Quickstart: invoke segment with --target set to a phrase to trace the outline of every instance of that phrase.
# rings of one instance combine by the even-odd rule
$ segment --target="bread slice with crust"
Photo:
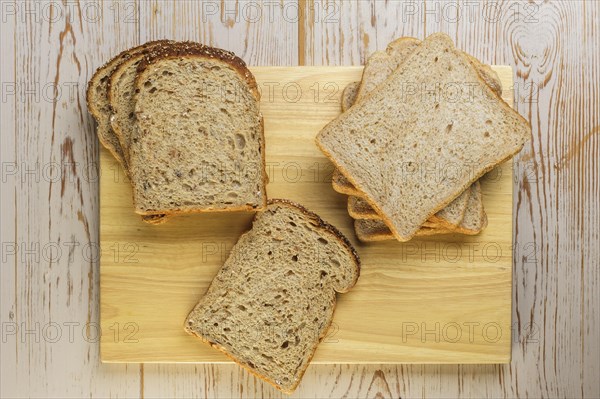
[[[255,80],[243,61],[232,53],[194,43],[182,46],[170,46],[162,51],[148,56],[139,64],[135,84],[135,131],[130,141],[129,151],[135,210],[139,214],[248,210],[260,210],[266,206],[266,182],[263,123],[259,108],[259,95]]]
[[[350,83],[343,92],[342,99],[342,112],[349,108],[356,100],[367,94],[386,79],[412,52],[422,41],[412,38],[400,38],[390,43],[385,52],[377,52],[367,62],[363,72],[363,79],[357,91],[356,82]],[[476,220],[480,218],[479,211],[483,205],[476,202],[476,198],[469,198],[469,195],[474,195],[474,190],[467,189],[446,207],[440,211],[424,224],[426,227],[443,226],[449,229],[455,229],[459,226],[466,213],[468,218]],[[484,81],[500,96],[502,92],[502,87],[498,75],[488,66],[483,64],[475,58],[465,53]],[[360,196],[360,194],[352,185],[336,168],[332,180],[333,190],[353,196]],[[356,215],[360,218],[373,218],[374,209],[369,210],[362,204],[362,211],[352,207],[357,203],[349,198],[348,207],[351,216]]]
[[[337,293],[348,292],[355,284],[360,274],[360,260],[348,240],[336,229],[300,205],[284,200],[271,200],[266,210],[257,214],[251,230],[241,236],[205,294],[186,319],[185,330],[220,350],[239,364],[284,392],[292,393],[298,385],[319,343],[325,335],[333,319]]]
[[[450,38],[443,34],[433,34],[427,38],[389,78],[363,99],[322,129],[316,140],[319,147],[364,196],[382,217],[396,237],[402,241],[409,240],[419,229],[423,222],[448,204],[482,175],[520,150],[530,136],[530,126],[523,118],[491,90],[479,76],[476,69],[465,55],[455,48]],[[444,171],[451,166],[456,171],[453,175],[430,173],[424,168],[436,165]],[[426,67],[428,74],[421,73]],[[452,93],[454,100],[447,99]]]
[[[344,89],[342,93],[341,102],[341,108],[342,112],[349,108],[354,104],[358,91],[361,82],[350,82]]]
[[[126,159],[129,160],[129,149],[136,130],[135,105],[136,104],[135,97],[136,92],[135,81],[138,73],[137,70],[141,62],[148,57],[158,59],[161,55],[166,56],[171,53],[175,49],[182,53],[194,49],[202,49],[203,45],[193,42],[170,42],[165,45],[154,46],[145,51],[141,51],[133,55],[119,65],[110,76],[108,96],[111,107],[112,113],[110,120],[111,126],[119,141]]]
[[[122,167],[126,175],[129,177],[129,171],[127,158],[117,136],[111,126],[110,120],[112,113],[112,109],[108,95],[111,77],[114,72],[122,64],[138,54],[143,54],[158,46],[165,46],[172,42],[165,40],[160,40],[146,43],[142,45],[123,51],[109,61],[104,65],[96,70],[89,82],[86,93],[86,99],[89,111],[97,122],[97,135],[102,145],[109,150]],[[162,224],[169,219],[164,215],[158,214],[154,215],[141,216],[143,221],[150,224]]]
[[[89,111],[97,122],[97,134],[100,141],[113,155],[123,167],[126,173],[128,173],[127,162],[124,156],[122,148],[110,124],[110,119],[112,112],[108,96],[108,88],[111,75],[121,64],[136,54],[142,53],[153,47],[170,43],[165,40],[148,42],[142,45],[123,51],[109,61],[104,65],[97,69],[88,84],[86,94],[86,100]]]
[[[381,219],[358,219],[354,221],[354,228],[358,239],[362,242],[376,242],[392,240],[396,240],[395,236]],[[438,235],[455,233],[456,231],[442,227],[426,227],[424,226],[419,229],[415,235],[415,237],[425,237]]]

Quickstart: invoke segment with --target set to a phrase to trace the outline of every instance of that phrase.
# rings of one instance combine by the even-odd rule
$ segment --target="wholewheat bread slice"
[[[193,42],[170,42],[165,45],[154,46],[146,51],[141,51],[133,55],[119,65],[114,71],[110,77],[108,93],[109,102],[111,107],[112,113],[110,120],[111,126],[123,150],[126,160],[129,160],[129,149],[136,132],[135,103],[135,96],[136,92],[135,81],[137,77],[137,69],[142,61],[149,57],[157,59],[163,56],[168,56],[175,50],[182,54],[189,52],[198,51],[202,49],[204,45]]]
[[[458,227],[456,228],[456,232],[468,235],[475,235],[480,233],[486,227],[488,222],[486,213],[483,205],[481,187],[479,181],[476,181],[471,187],[472,194],[469,197],[469,202],[467,206],[470,211],[465,214],[465,216]]]
[[[383,218],[398,240],[407,241],[419,230],[422,223],[450,202],[482,175],[520,150],[530,135],[530,128],[526,120],[513,110],[485,84],[468,58],[455,48],[450,38],[443,34],[434,34],[427,38],[393,74],[375,90],[329,124],[319,133],[316,140],[319,147],[362,194]],[[442,174],[426,172],[432,165],[441,166]],[[451,166],[454,170],[452,177],[445,173]],[[449,95],[454,96],[452,101],[448,100]],[[422,74],[425,67],[429,73]]]
[[[166,40],[148,42],[142,45],[123,51],[99,68],[96,71],[88,83],[86,94],[86,100],[89,111],[97,122],[97,133],[99,140],[113,155],[123,167],[126,173],[128,173],[127,164],[122,148],[110,125],[111,109],[108,94],[108,88],[111,75],[121,64],[136,54],[144,52],[151,48],[168,43]]]
[[[146,43],[142,45],[123,51],[97,70],[89,81],[86,93],[86,99],[89,111],[97,122],[97,135],[102,145],[109,150],[122,167],[126,175],[129,177],[129,171],[127,158],[117,136],[111,126],[110,122],[112,110],[108,93],[110,84],[110,79],[115,70],[122,64],[137,54],[143,54],[158,46],[165,46],[172,42],[165,40],[160,40]],[[154,215],[141,216],[143,221],[150,224],[162,224],[169,219],[164,215],[158,214]]]
[[[298,385],[317,347],[331,324],[336,303],[336,293],[346,292],[354,286],[360,274],[360,262],[358,256],[347,239],[332,226],[301,206],[285,200],[271,200],[266,210],[257,214],[251,230],[243,235],[231,250],[230,255],[205,294],[186,319],[185,330],[220,350],[244,367],[286,393],[291,393]]]
[[[135,85],[135,131],[130,141],[129,155],[133,187],[135,211],[140,214],[249,210],[263,209],[266,205],[266,182],[263,123],[259,108],[259,95],[255,80],[243,61],[232,53],[197,44],[186,46],[172,46],[157,54],[151,54],[139,64]]]
[[[361,82],[352,82],[347,85],[344,89],[342,93],[341,102],[341,109],[344,113],[346,109],[350,108],[355,101],[358,91]]]
[[[390,43],[385,52],[375,53],[374,58],[367,61],[363,74],[363,79],[357,93],[354,82],[348,85],[343,94],[342,112],[349,108],[356,100],[367,94],[388,78],[391,73],[410,55],[422,41],[412,38],[400,38]],[[431,227],[438,225],[451,229],[457,229],[466,213],[470,219],[477,219],[480,215],[479,210],[483,204],[475,202],[476,198],[469,198],[469,195],[474,195],[474,190],[466,190],[446,207],[433,216],[423,225]],[[484,81],[500,96],[502,92],[501,83],[496,73],[488,66],[483,64],[473,57],[465,53]],[[348,180],[336,169],[333,174],[332,183],[334,190],[351,195],[359,196],[360,195]],[[374,210],[369,211],[363,206],[364,213],[357,209],[352,209],[353,203],[350,199],[348,205],[350,216],[354,214],[362,218],[373,218]],[[351,94],[355,99],[351,102]]]
[[[371,207],[367,201],[361,197],[352,195],[348,197],[348,202],[347,209],[350,216],[355,219],[373,219],[382,220],[375,210]],[[432,228],[436,228],[443,227],[438,223],[434,221],[428,220],[423,223],[422,227]],[[445,228],[451,229],[451,227],[447,227]]]
[[[354,228],[358,239],[362,242],[376,242],[392,240],[396,240],[394,235],[382,220],[372,219],[358,219],[354,221]],[[424,237],[456,233],[454,230],[441,227],[427,227],[423,226],[416,232],[415,237]]]

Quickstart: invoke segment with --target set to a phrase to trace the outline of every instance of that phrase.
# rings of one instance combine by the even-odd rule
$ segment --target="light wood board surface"
[[[251,13],[261,4],[253,0],[225,1],[116,0],[44,1],[27,8],[11,0],[1,2],[2,21],[0,25],[2,100],[0,104],[0,160],[3,167],[0,195],[0,237],[3,257],[0,269],[0,318],[4,329],[18,328],[0,341],[0,397],[282,397],[280,393],[234,365],[101,364],[98,340],[91,336],[99,320],[99,282],[98,257],[83,253],[98,244],[98,146],[92,121],[85,104],[85,86],[93,71],[119,51],[155,38],[190,39],[232,50],[252,65],[361,65],[370,53],[384,48],[389,41],[404,34],[420,38],[437,31],[447,32],[461,48],[489,64],[513,66],[517,110],[533,124],[532,140],[519,157],[523,170],[515,171],[514,190],[513,349],[510,365],[311,365],[294,397],[533,397],[600,397],[600,275],[598,271],[600,218],[599,150],[600,68],[599,2],[578,0],[473,2],[428,0],[406,1],[287,1],[264,7],[264,18]],[[60,338],[42,336],[42,327],[57,323],[62,328]],[[63,252],[41,256],[41,249],[58,244]],[[43,168],[59,164],[58,173],[42,175]],[[53,95],[53,87],[61,89],[62,96]],[[26,328],[39,333],[21,335]],[[10,245],[21,244],[11,253]]]
[[[512,163],[507,163],[481,180],[489,226],[478,236],[446,235],[406,243],[390,242],[360,245],[356,240],[346,208],[346,196],[334,192],[330,184],[333,167],[315,145],[314,139],[319,130],[340,113],[340,99],[343,87],[361,77],[362,67],[253,67],[252,71],[262,92],[261,109],[265,122],[266,160],[269,182],[267,189],[269,198],[286,198],[303,204],[340,229],[355,244],[362,261],[361,276],[355,288],[346,294],[340,295],[332,326],[313,358],[313,363],[507,363],[510,359],[511,336],[512,212]],[[241,233],[249,228],[252,213],[186,215],[175,217],[163,225],[153,226],[143,223],[133,211],[130,184],[107,151],[102,151],[100,188],[101,306],[101,329],[112,333],[101,335],[101,360],[109,362],[228,362],[227,357],[183,332],[182,326],[187,314],[204,293]],[[503,87],[512,88],[511,67],[493,67],[499,73]],[[512,90],[505,90],[505,101],[512,105]],[[436,173],[452,173],[445,169]]]

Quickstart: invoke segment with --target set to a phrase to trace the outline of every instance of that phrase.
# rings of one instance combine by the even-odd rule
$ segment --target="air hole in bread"
[[[439,58],[437,57],[435,57],[434,61],[437,62],[438,62]]]
[[[240,149],[246,147],[246,138],[240,134],[236,134],[235,137],[235,143]]]
[[[292,260],[295,262],[299,261],[298,260],[298,256],[297,255],[293,255],[295,256],[292,256]]]
[[[145,87],[147,88],[152,86],[152,83],[150,81],[146,81],[145,83],[144,81],[144,87]]]
[[[329,242],[325,239],[321,237],[319,237],[318,240],[318,242],[323,243],[321,244],[327,245],[328,243]]]
[[[289,344],[289,341],[284,341],[281,346],[282,349],[284,349],[288,348]]]
[[[487,130],[484,134],[484,137],[490,137],[490,134]]]
[[[453,123],[451,123],[446,126],[445,133],[448,134],[450,133],[453,127]]]

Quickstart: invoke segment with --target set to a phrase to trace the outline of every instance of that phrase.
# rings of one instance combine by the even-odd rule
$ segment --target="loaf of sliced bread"
[[[389,78],[356,104],[325,127],[317,136],[317,144],[384,219],[398,240],[408,241],[419,229],[423,222],[448,204],[482,175],[520,150],[530,135],[530,125],[486,85],[469,59],[455,48],[450,38],[443,34],[434,34],[427,38]],[[444,171],[451,167],[454,171],[452,177],[423,172],[433,165]]]
[[[157,53],[148,56],[139,64],[135,81],[135,131],[130,139],[129,157],[134,197],[135,211],[140,214],[201,212],[210,211],[259,210],[266,206],[266,182],[263,122],[259,109],[259,95],[255,80],[243,61],[232,53],[194,43],[181,46],[170,46]]]
[[[285,200],[271,200],[266,210],[257,214],[251,230],[243,235],[231,250],[229,257],[212,282],[208,290],[186,319],[185,330],[220,350],[253,373],[287,393],[291,393],[298,385],[319,343],[331,324],[336,303],[336,292],[343,293],[351,289],[359,278],[360,264],[358,256],[346,238],[332,226],[301,206]]]

